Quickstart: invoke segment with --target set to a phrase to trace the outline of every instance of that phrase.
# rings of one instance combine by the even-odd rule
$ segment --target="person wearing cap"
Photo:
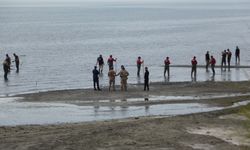
[[[97,66],[94,66],[94,68],[92,72],[93,74],[93,80],[94,90],[100,90],[98,91],[102,90],[99,88],[99,74],[100,74],[98,70],[97,71]],[[97,89],[96,87],[97,85]]]
[[[193,79],[193,73],[195,78],[196,78],[197,70],[197,61],[195,55],[191,61],[192,68],[191,71],[191,76]]]
[[[128,72],[122,64],[121,69],[121,70],[117,75],[117,76],[120,75],[121,81],[121,91],[127,91],[127,81],[129,74]]]

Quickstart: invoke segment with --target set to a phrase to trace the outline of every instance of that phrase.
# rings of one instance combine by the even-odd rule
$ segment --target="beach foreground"
[[[247,102],[250,98],[250,82],[206,82],[194,83],[190,82],[180,83],[152,83],[149,92],[144,92],[141,85],[130,85],[128,92],[109,92],[106,88],[101,91],[93,91],[92,89],[56,91],[22,95],[24,102],[59,102],[90,106],[98,105],[113,106],[149,106],[157,104],[168,104],[179,103],[183,104],[192,103],[198,103],[215,106],[226,107],[227,109],[218,110],[210,112],[184,115],[178,116],[160,116],[138,117],[105,121],[48,125],[40,125],[4,126],[0,127],[0,149],[16,149],[20,150],[29,149],[116,149],[157,149],[161,150],[166,149],[221,149],[250,149],[250,104],[237,107],[228,107],[240,102]],[[151,95],[163,96],[191,96],[196,98],[187,100],[183,99],[153,100],[149,99]],[[147,99],[150,101],[129,101],[130,98]],[[109,100],[108,102],[102,100]]]

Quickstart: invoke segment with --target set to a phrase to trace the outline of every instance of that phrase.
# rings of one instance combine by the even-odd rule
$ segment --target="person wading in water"
[[[192,68],[191,71],[191,78],[193,78],[193,74],[194,74],[194,78],[196,78],[197,70],[197,61],[195,55],[191,61]]]
[[[145,67],[144,80],[144,91],[147,91],[145,90],[149,91],[149,74],[148,67]]]
[[[142,61],[140,56],[139,56],[136,62],[137,64],[137,76],[140,76],[141,65],[142,65],[144,61]]]
[[[14,61],[15,61],[16,67],[16,71],[18,74],[19,70],[19,66],[20,62],[19,60],[19,56],[14,53],[13,55],[15,59]]]

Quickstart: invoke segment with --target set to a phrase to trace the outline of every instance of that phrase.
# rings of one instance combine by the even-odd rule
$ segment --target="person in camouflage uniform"
[[[117,76],[120,75],[121,81],[121,91],[127,91],[127,81],[129,74],[128,72],[122,64],[121,69],[121,70],[117,75]]]

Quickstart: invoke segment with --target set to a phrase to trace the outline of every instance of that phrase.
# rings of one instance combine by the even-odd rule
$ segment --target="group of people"
[[[115,92],[115,78],[116,76],[120,76],[121,80],[121,90],[123,91],[127,91],[127,81],[129,74],[129,73],[122,64],[121,69],[119,73],[116,73],[116,71],[114,71],[114,62],[118,59],[114,59],[111,54],[107,61],[109,68],[108,76],[109,78],[109,90],[111,90],[111,86]],[[99,71],[97,70],[97,66],[95,66],[92,72],[93,74],[94,91],[95,90],[101,90],[99,84],[99,73],[100,75],[103,71],[103,69],[104,61],[102,55],[100,55],[97,59],[97,63],[99,66]]]
[[[109,67],[108,78],[109,76],[109,90],[110,92],[111,88],[115,91],[115,80],[116,76],[120,76],[121,80],[121,90],[127,90],[127,81],[129,74],[128,72],[122,64],[121,69],[121,70],[118,74],[114,69],[114,64],[117,60],[117,58],[113,58],[113,57],[114,56],[110,55],[107,61],[107,63]],[[99,86],[99,74],[102,74],[103,70],[104,62],[102,55],[100,55],[97,59],[97,63],[95,64],[99,66],[99,71],[97,70],[97,66],[94,67],[93,73],[94,89],[97,90],[101,90]],[[209,72],[208,68],[210,65],[213,75],[212,77],[216,76],[215,75],[215,68],[216,60],[212,54],[211,57],[208,50],[206,54],[205,53],[206,71]],[[226,64],[228,64],[228,69],[230,70],[231,61],[232,53],[229,49],[222,51],[222,55],[221,68],[225,67],[226,69]],[[196,78],[197,72],[197,65],[198,63],[195,56],[194,55],[191,61],[191,78]],[[169,57],[166,57],[164,61],[164,76],[165,78],[167,74],[168,79],[170,76],[170,66],[171,62]],[[145,67],[144,76],[144,90],[149,90],[149,74],[148,67]],[[141,67],[144,62],[140,56],[137,59],[136,63],[137,67],[137,75],[139,78],[141,70]],[[235,54],[236,64],[239,64],[240,58],[240,50],[238,46],[236,46]]]
[[[115,85],[115,80],[116,76],[120,76],[121,86],[121,91],[127,91],[127,81],[129,74],[129,72],[125,69],[124,65],[121,65],[121,69],[117,74],[116,71],[114,69],[114,62],[116,62],[117,58],[113,58],[113,57],[114,56],[110,55],[107,61],[107,63],[109,67],[108,75],[109,79],[109,91],[110,91],[112,87],[113,92],[114,91],[116,90]],[[93,74],[93,80],[94,90],[101,90],[99,84],[99,75],[102,74],[103,70],[104,60],[101,54],[97,59],[97,65],[99,66],[99,70],[98,71],[97,66],[95,66],[92,72]],[[145,67],[145,71],[144,78],[145,79],[144,86],[144,90],[149,90],[149,72],[147,67]],[[140,74],[141,66],[143,63],[143,59],[142,61],[140,56],[139,55],[137,62],[137,69],[138,69],[137,73],[138,77]]]
[[[19,70],[19,65],[20,63],[18,55],[17,56],[14,52],[13,54],[14,58],[14,61],[11,61],[11,59],[7,53],[6,56],[6,57],[3,63],[4,77],[5,80],[8,80],[8,73],[10,73],[11,69],[11,62],[15,62],[16,66],[16,71],[18,74]]]

